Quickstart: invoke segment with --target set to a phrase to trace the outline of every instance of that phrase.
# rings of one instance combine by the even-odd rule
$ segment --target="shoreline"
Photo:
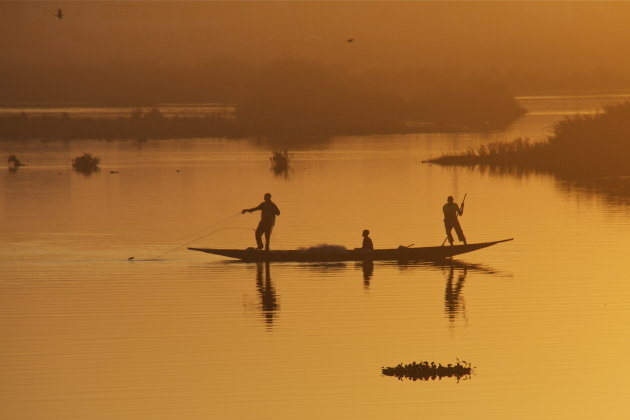
[[[155,108],[149,113],[133,111],[130,117],[117,116],[112,118],[72,117],[67,113],[44,115],[31,115],[24,113],[0,116],[0,141],[23,140],[85,140],[89,139],[116,140],[141,139],[139,140],[209,137],[217,137],[229,139],[242,138],[280,137],[325,138],[337,136],[430,133],[489,132],[502,129],[517,118],[499,126],[471,121],[457,123],[415,122],[398,120],[325,122],[305,121],[240,121],[231,113],[220,113],[195,116],[166,116]]]

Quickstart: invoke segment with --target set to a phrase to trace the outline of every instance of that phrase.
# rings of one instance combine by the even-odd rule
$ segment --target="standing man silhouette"
[[[454,228],[458,237],[459,241],[463,241],[466,246],[467,244],[466,239],[463,232],[458,219],[458,214],[459,216],[463,215],[464,207],[464,202],[462,201],[461,207],[454,203],[454,199],[451,195],[447,199],[447,203],[443,206],[444,222],[447,238],[452,247],[454,240],[452,236],[451,230]]]
[[[267,192],[264,196],[264,201],[256,207],[249,209],[242,209],[242,215],[246,212],[250,213],[259,210],[261,211],[261,219],[255,233],[258,251],[263,249],[262,235],[265,234],[265,249],[269,251],[270,239],[276,216],[280,215],[280,211],[276,205],[276,204],[271,201],[271,194]]]

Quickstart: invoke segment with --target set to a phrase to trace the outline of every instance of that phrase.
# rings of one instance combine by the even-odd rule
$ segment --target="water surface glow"
[[[0,401],[7,418],[264,418],[409,418],[421,413],[432,418],[625,418],[629,413],[626,356],[630,349],[630,290],[626,238],[630,232],[628,205],[607,192],[540,174],[502,175],[465,169],[424,165],[419,162],[444,150],[461,150],[486,141],[513,137],[515,130],[534,138],[545,136],[549,115],[527,115],[503,132],[334,138],[324,145],[291,150],[291,177],[275,177],[268,167],[272,147],[245,140],[200,139],[165,141],[0,143],[2,155],[15,154],[28,165],[15,172],[0,171],[0,373]],[[376,247],[440,245],[444,238],[440,212],[447,195],[468,196],[462,225],[471,242],[515,237],[514,241],[462,256],[451,263],[245,264],[177,247],[199,236],[192,246],[252,247],[256,214],[239,215],[240,209],[257,205],[268,190],[281,210],[271,243],[274,248],[294,248],[325,243],[360,247],[362,229],[369,228]],[[393,381],[380,375],[379,368],[401,360],[474,360],[476,376],[470,381]],[[88,178],[71,171],[71,159],[85,151],[101,157],[101,171]],[[580,106],[572,102],[557,112]]]

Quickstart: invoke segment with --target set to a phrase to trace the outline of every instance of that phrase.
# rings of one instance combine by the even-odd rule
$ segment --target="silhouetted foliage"
[[[165,117],[158,108],[154,108],[146,113],[141,109],[134,109],[129,117],[109,118],[92,118],[60,116],[29,116],[25,114],[9,115],[0,117],[0,139],[61,139],[65,140],[84,139],[166,139],[171,138],[220,137],[231,138],[244,137],[251,134],[246,130],[228,114],[209,114],[205,116],[185,117]]]
[[[15,156],[17,155],[10,155],[8,158],[8,168],[10,172],[15,172],[22,166],[26,166]]]
[[[351,134],[432,131],[486,130],[504,126],[525,112],[508,92],[494,83],[476,81],[467,86],[457,88],[447,87],[423,91],[410,99],[383,90],[360,88],[343,81],[315,63],[287,59],[274,61],[260,71],[237,106],[237,116],[240,121],[264,133],[280,133],[297,129],[301,133]]]
[[[233,93],[215,96],[209,91],[204,101],[225,101],[235,105],[236,115],[210,115],[206,117],[167,118],[156,107],[146,114],[142,109],[133,109],[130,118],[102,119],[41,116],[8,116],[0,118],[0,138],[59,138],[64,139],[87,138],[167,138],[209,136],[232,137],[255,136],[279,136],[298,133],[300,137],[444,131],[483,130],[503,127],[524,112],[506,90],[490,82],[471,81],[458,87],[448,86],[417,91],[412,95],[400,95],[374,84],[355,83],[349,76],[338,76],[312,62],[289,59],[275,61],[258,69],[236,72],[238,77],[228,84],[236,86]],[[128,90],[136,93],[136,103],[156,103],[158,98],[150,99],[155,91],[140,83],[129,83]],[[230,75],[222,73],[221,79],[230,79]],[[107,103],[125,103],[113,99]],[[234,70],[238,63],[232,63],[229,67]]]
[[[511,142],[496,142],[463,152],[446,154],[425,162],[446,165],[486,166],[500,168],[517,168],[550,172],[574,176],[609,175],[627,174],[629,172],[627,158],[630,154],[630,102],[624,102],[619,104],[605,107],[602,112],[592,115],[577,115],[565,118],[555,125],[553,135],[548,138],[546,142],[533,143],[526,139],[519,138]]]
[[[445,86],[431,89],[422,92],[415,98],[410,100],[410,118],[417,121],[432,122],[441,126],[451,126],[459,130],[483,130],[503,128],[526,111],[516,103],[512,95],[502,86],[487,80],[470,80],[467,84],[454,87]]]
[[[8,158],[8,164],[15,167],[26,166],[15,156],[17,155],[10,155]]]
[[[505,89],[489,81],[470,80],[456,87],[447,84],[439,88],[428,88],[406,95],[389,91],[379,84],[367,85],[355,82],[348,76],[340,76],[312,62],[289,59],[275,61],[263,67],[241,75],[239,93],[220,97],[236,109],[233,114],[211,114],[204,117],[167,117],[156,107],[145,113],[141,108],[134,109],[129,118],[104,119],[88,118],[73,118],[66,114],[59,116],[36,116],[16,115],[0,117],[0,138],[22,138],[63,139],[96,138],[110,139],[123,138],[174,138],[208,136],[233,138],[256,136],[316,138],[338,135],[351,135],[450,131],[490,130],[503,127],[525,112]],[[129,90],[146,90],[146,94],[138,94],[139,98],[151,97],[152,89],[142,89],[139,82]],[[206,101],[215,101],[220,98],[207,93]],[[135,103],[157,103],[157,99],[151,101],[139,100]]]
[[[445,377],[455,377],[458,381],[463,378],[467,379],[471,377],[473,368],[470,362],[456,360],[457,364],[448,364],[445,366],[426,361],[418,363],[414,362],[410,364],[403,365],[402,363],[394,367],[382,367],[382,374],[386,376],[394,376],[401,380],[406,379],[410,379],[414,381],[418,380],[422,380],[426,381],[430,380],[441,379]]]
[[[74,170],[81,173],[86,174],[90,174],[99,170],[98,164],[100,163],[100,158],[93,156],[88,153],[82,153],[84,154],[73,159],[72,165]]]
[[[290,167],[288,149],[283,151],[274,151],[270,157],[271,165],[271,170],[275,175],[280,176],[288,177]]]

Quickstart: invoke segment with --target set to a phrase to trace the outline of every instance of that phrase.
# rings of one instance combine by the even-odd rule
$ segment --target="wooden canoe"
[[[189,247],[190,250],[199,251],[242,260],[248,262],[268,261],[273,262],[324,262],[388,260],[393,261],[435,261],[484,248],[503,242],[510,241],[514,238],[495,241],[463,245],[422,247],[403,247],[388,249],[365,250],[359,249],[345,249],[341,247],[319,247],[291,250],[275,250],[265,251],[252,248],[244,249],[227,249],[197,248]]]

